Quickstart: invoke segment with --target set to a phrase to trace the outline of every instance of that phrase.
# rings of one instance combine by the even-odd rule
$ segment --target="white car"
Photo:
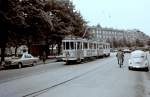
[[[18,67],[19,68],[20,68],[25,65],[30,65],[34,66],[39,60],[39,58],[35,57],[34,57],[30,54],[24,53],[22,54],[17,57],[11,57],[11,58],[6,60],[4,66],[4,67],[8,67],[13,65],[17,65]]]
[[[135,50],[137,51],[133,51],[130,56],[128,68],[130,70],[134,68],[139,69],[144,69],[148,71],[149,71],[149,64],[146,52],[139,50]]]

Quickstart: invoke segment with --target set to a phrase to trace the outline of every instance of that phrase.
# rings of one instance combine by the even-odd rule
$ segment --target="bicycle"
[[[124,65],[123,64],[124,59],[122,58],[120,59],[118,59],[118,64],[120,68]]]

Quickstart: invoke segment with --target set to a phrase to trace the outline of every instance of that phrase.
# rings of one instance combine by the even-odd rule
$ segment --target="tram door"
[[[76,55],[77,61],[81,61],[82,55],[82,46],[81,42],[76,42]]]

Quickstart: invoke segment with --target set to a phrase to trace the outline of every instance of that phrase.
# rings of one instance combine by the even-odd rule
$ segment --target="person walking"
[[[118,65],[120,66],[121,69],[122,64],[123,66],[124,58],[124,54],[122,50],[121,49],[117,52],[116,56],[118,61]]]
[[[46,61],[46,52],[44,50],[42,58],[44,65]]]

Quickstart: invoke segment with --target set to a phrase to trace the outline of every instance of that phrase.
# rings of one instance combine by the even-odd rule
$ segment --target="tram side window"
[[[91,47],[92,50],[94,47],[92,42],[90,47]]]
[[[70,42],[71,49],[74,49],[74,43],[72,42]]]
[[[106,45],[106,50],[108,47],[108,45]]]
[[[65,42],[63,42],[63,48],[65,51]]]
[[[105,45],[103,45],[103,49],[105,49]]]
[[[92,43],[90,43],[89,46],[90,49],[92,49]]]
[[[80,49],[80,42],[78,42],[77,45],[77,49]]]
[[[94,49],[96,49],[96,43],[94,43]]]
[[[100,44],[99,47],[99,49],[103,49],[103,45]]]
[[[87,43],[84,43],[84,49],[87,49],[88,47]]]
[[[66,49],[69,49],[69,42],[66,42]]]
[[[92,49],[94,49],[94,43],[92,43]]]

